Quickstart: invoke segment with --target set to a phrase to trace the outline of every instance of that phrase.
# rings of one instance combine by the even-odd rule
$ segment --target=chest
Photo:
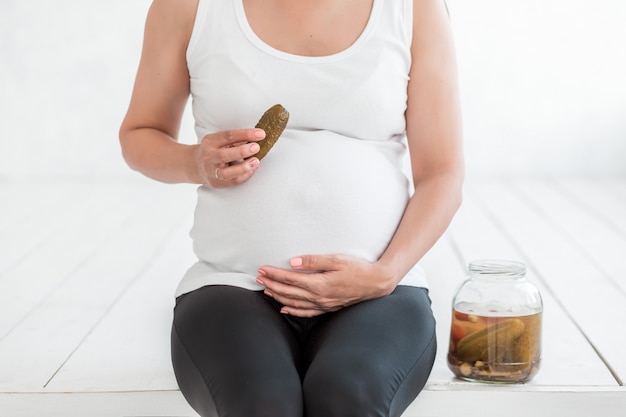
[[[346,49],[356,41],[366,28],[371,14],[374,0],[332,0],[304,1],[269,0],[242,0],[246,17],[250,26],[257,36],[267,44],[280,51],[303,56],[322,56],[335,54]]]
[[[406,26],[395,2],[374,1],[365,28],[354,43],[334,54],[330,51],[324,51],[319,55],[303,55],[303,50],[288,52],[260,37],[250,25],[249,11],[244,9],[247,0],[202,1],[205,8],[195,29],[195,36],[187,55],[194,114],[197,132],[200,137],[211,132],[254,125],[265,110],[276,103],[282,104],[291,113],[288,129],[304,131],[326,130],[338,133],[342,136],[382,142],[404,132],[408,74],[411,62],[408,43],[402,28]],[[287,44],[294,46],[299,42],[288,37]]]

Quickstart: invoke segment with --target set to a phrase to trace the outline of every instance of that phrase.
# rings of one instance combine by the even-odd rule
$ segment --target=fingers
[[[335,311],[337,310],[329,310],[327,311],[313,308],[307,309],[309,308],[295,308],[286,306],[281,309],[281,313],[298,317],[309,318],[324,314],[328,312]]]
[[[282,304],[281,313],[302,317],[311,317],[342,308],[342,305],[333,298],[329,298],[320,294],[325,291],[319,285],[324,283],[318,279],[312,279],[313,274],[285,270],[271,267],[262,267],[259,271],[259,275],[256,281],[264,287],[264,293]]]
[[[336,271],[342,268],[346,261],[339,255],[306,255],[290,259],[290,264],[293,269],[303,271]]]
[[[253,175],[259,164],[259,159],[252,157],[261,149],[257,142],[265,137],[265,132],[261,129],[238,129],[219,132],[207,135],[203,138],[198,149],[197,158],[197,167],[198,173],[203,182],[215,188],[222,188],[232,186],[246,181]]]
[[[311,288],[309,287],[310,275],[271,267],[262,267],[258,272],[257,283],[266,287],[271,291],[291,298],[306,299],[310,299]]]
[[[266,294],[275,298],[285,305],[287,300],[294,300],[311,302],[315,295],[307,285],[308,277],[303,277],[305,274],[269,267],[264,267],[259,270],[259,275],[255,281],[265,287]]]
[[[342,254],[332,254],[328,255],[307,255],[296,257],[290,260],[291,269],[286,269],[264,266],[260,268],[257,283],[263,286],[266,294],[283,304],[282,313],[300,316],[316,315],[340,309],[366,299],[375,298],[379,293],[380,282],[385,282],[372,264],[362,259]]]
[[[205,136],[203,140],[207,139],[213,142],[214,146],[218,148],[226,148],[250,142],[256,142],[265,138],[265,132],[261,129],[253,128],[251,129],[233,129],[219,132]]]
[[[207,135],[201,140],[201,145],[207,153],[211,153],[211,162],[218,164],[229,164],[239,160],[248,158],[258,152],[260,148],[257,142],[265,138],[265,132],[261,129],[238,129],[234,130],[229,130]]]
[[[251,158],[248,160],[244,160],[240,162],[229,165],[220,165],[216,166],[213,176],[209,183],[216,188],[223,188],[223,187],[235,185],[243,183],[251,177],[259,166],[259,160],[256,158]]]
[[[278,302],[283,305],[281,309],[281,313],[300,317],[313,317],[328,312],[338,310],[340,307],[329,305],[311,293],[299,287],[283,284],[282,282],[276,281],[263,274],[256,281],[265,287],[264,293]]]
[[[346,261],[341,255],[306,255],[290,259],[290,264],[294,271],[268,266],[264,266],[259,269],[259,275],[257,282],[273,293],[290,299],[313,301],[320,305],[319,295],[326,292],[327,279],[321,279],[325,272],[338,271],[345,265]]]

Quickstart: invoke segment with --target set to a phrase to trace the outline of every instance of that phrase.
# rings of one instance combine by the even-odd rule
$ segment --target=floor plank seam
[[[520,188],[513,184],[510,187],[530,209],[534,211],[537,215],[545,220],[556,232],[564,237],[580,254],[589,264],[594,266],[607,280],[614,288],[617,291],[626,297],[626,291],[604,267],[601,263],[594,258],[589,253],[573,236],[568,230],[552,221],[548,213],[530,199],[528,195],[523,191],[519,189]]]
[[[49,378],[43,386],[44,389],[50,384],[55,377],[63,368],[85,341],[95,330],[98,326],[107,316],[112,309],[116,306],[119,301],[128,291],[150,268],[153,259],[161,254],[168,245],[168,238],[174,234],[178,228],[186,221],[186,216],[181,215],[166,235],[166,237],[153,252],[152,256],[148,257],[148,260],[132,280],[131,279],[89,330]]]
[[[525,262],[534,272],[536,276],[558,304],[568,318],[580,332],[607,368],[619,386],[624,386],[623,381],[612,366],[607,360],[589,336],[574,318],[569,310],[548,282],[547,278],[543,274],[530,258],[528,254],[511,234],[505,225],[501,223],[487,205],[481,198],[476,198],[478,203],[486,213],[490,213],[488,217],[501,232],[503,235],[518,252]],[[522,203],[528,206],[527,201],[523,200]],[[514,188],[511,183],[509,187]]]
[[[626,231],[619,224],[612,221],[610,217],[607,216],[592,206],[587,202],[574,194],[559,182],[555,181],[551,182],[551,184],[559,193],[582,208],[582,209],[602,223],[610,229],[619,233],[622,237],[626,239]]]

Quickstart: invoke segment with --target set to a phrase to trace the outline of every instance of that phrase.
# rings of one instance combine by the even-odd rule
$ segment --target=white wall
[[[626,0],[448,0],[457,42],[462,89],[468,170],[470,174],[512,175],[516,174],[585,175],[626,174]]]
[[[495,175],[626,175],[626,0],[448,0],[457,41],[465,125],[468,172],[470,176]],[[117,139],[117,129],[126,109],[139,56],[144,20],[150,0],[113,0],[96,2],[84,0],[1,0],[0,9],[0,178],[66,176],[132,175],[121,160]],[[186,143],[194,140],[191,123],[188,116],[182,135]]]
[[[127,107],[140,53],[145,16],[151,0],[114,0],[100,1],[78,0],[2,0],[0,7],[0,132],[0,177],[27,175],[45,176],[127,174],[128,170],[121,159],[117,137],[118,128]]]

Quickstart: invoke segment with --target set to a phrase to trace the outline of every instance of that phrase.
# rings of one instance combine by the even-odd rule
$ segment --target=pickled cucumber
[[[289,119],[289,113],[281,104],[276,104],[267,110],[263,115],[255,127],[265,130],[266,136],[263,140],[259,141],[260,149],[254,156],[260,160],[267,155],[270,150],[275,144],[285,128]]]
[[[478,361],[476,360],[488,361],[490,356],[506,351],[506,347],[518,338],[523,333],[525,326],[522,320],[515,318],[502,321],[494,324],[484,329],[477,331],[466,336],[459,341],[457,347],[457,355],[459,359],[469,362]]]

